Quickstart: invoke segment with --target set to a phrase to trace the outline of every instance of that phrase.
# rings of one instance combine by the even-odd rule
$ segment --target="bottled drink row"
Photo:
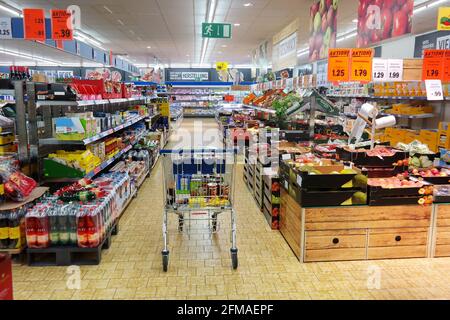
[[[87,248],[98,247],[108,235],[116,223],[126,203],[131,196],[131,179],[127,173],[114,172],[106,174],[92,181],[84,179],[73,185],[62,189],[51,196],[45,197],[28,210],[25,223],[26,227],[26,239],[29,248],[45,248],[51,246],[75,246]]]
[[[30,71],[28,67],[12,66],[10,68],[10,80],[31,80],[32,78]]]

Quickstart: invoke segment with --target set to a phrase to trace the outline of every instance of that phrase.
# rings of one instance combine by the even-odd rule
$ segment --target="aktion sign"
[[[425,50],[424,53],[423,65],[422,74],[422,80],[434,80],[443,79],[444,75],[444,66],[445,50],[433,50]]]
[[[351,52],[351,66],[350,81],[365,82],[370,82],[372,79],[372,65],[373,53],[374,53],[373,49],[353,49]]]
[[[52,40],[73,40],[73,30],[72,23],[71,14],[65,10],[61,10],[55,9],[51,11],[52,36]]]
[[[27,8],[23,10],[24,35],[24,39],[31,40],[38,40],[43,41],[46,39],[45,24],[45,16],[44,9],[31,9]]]
[[[348,82],[350,78],[349,73],[350,61],[351,49],[329,49],[328,76],[328,81],[333,83],[342,82]]]

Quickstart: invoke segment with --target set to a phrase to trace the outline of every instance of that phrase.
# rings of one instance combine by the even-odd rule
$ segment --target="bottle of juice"
[[[78,246],[81,247],[85,247],[83,248],[89,247],[89,242],[87,233],[86,214],[82,209],[80,209],[77,215],[77,234]]]
[[[58,216],[59,213],[57,208],[53,208],[56,210],[51,210],[48,214],[49,227],[50,231],[49,233],[50,241],[51,246],[56,246],[60,245],[59,225]]]
[[[27,213],[25,221],[26,233],[26,239],[28,247],[32,248],[36,248],[37,246],[37,224],[36,220],[37,220],[36,216],[34,214],[33,209],[29,208]]]

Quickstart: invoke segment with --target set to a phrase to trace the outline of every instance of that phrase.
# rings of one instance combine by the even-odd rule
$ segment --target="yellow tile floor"
[[[450,258],[317,263],[300,264],[279,232],[271,229],[242,181],[242,165],[237,170],[235,207],[237,212],[239,268],[232,271],[230,257],[229,216],[221,216],[220,221],[220,231],[214,235],[195,233],[190,236],[177,233],[177,219],[173,215],[170,220],[170,265],[167,274],[162,271],[161,255],[162,243],[162,170],[160,162],[139,191],[138,196],[130,205],[120,222],[120,233],[114,237],[111,249],[103,251],[102,263],[97,266],[80,266],[80,289],[70,289],[67,285],[72,283],[73,275],[67,267],[31,267],[15,264],[13,270],[15,299],[241,299],[450,299]],[[186,120],[182,126],[192,129],[192,121]],[[214,122],[204,121],[208,126],[214,128]]]

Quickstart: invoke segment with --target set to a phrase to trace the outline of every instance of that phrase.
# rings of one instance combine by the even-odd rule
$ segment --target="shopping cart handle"
[[[165,154],[193,154],[212,153],[237,153],[238,149],[238,148],[223,149],[209,148],[203,148],[201,149],[164,149],[160,150],[160,154],[164,155]]]

